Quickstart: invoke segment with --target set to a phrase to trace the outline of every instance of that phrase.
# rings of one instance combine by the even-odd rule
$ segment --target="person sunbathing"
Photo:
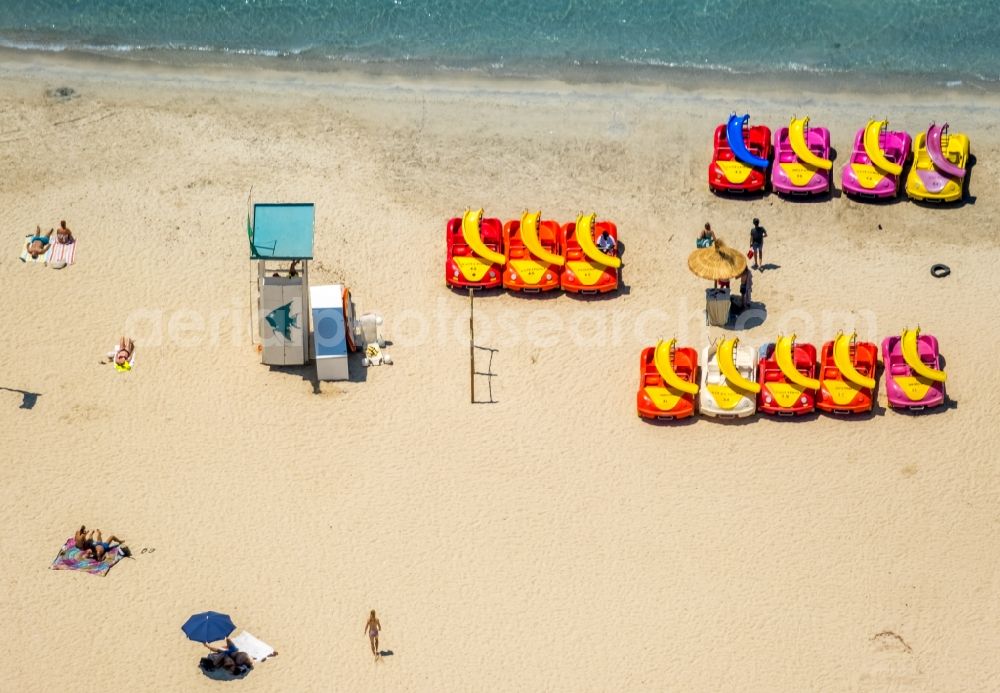
[[[43,235],[40,226],[36,225],[36,232],[29,240],[27,244],[27,252],[32,258],[36,258],[46,252],[50,243],[50,235]]]
[[[105,363],[109,362],[114,363],[116,370],[123,371],[131,370],[131,363],[135,348],[133,340],[124,336],[121,336],[115,349],[107,354],[107,359]]]
[[[85,525],[83,525],[75,532],[74,539],[75,549],[84,550],[90,547],[90,540]]]
[[[56,242],[60,244],[68,244],[73,243],[75,239],[71,231],[67,226],[65,220],[61,220],[59,229],[56,232]]]
[[[122,544],[121,540],[113,535],[105,542],[99,529],[94,529],[88,536],[86,540],[88,546],[83,551],[82,555],[85,557],[90,557],[97,561],[101,561],[110,550]]]
[[[248,654],[239,650],[227,636],[225,649],[219,648],[203,643],[212,653],[201,660],[202,666],[210,670],[222,668],[232,675],[239,675],[253,669],[253,662]]]

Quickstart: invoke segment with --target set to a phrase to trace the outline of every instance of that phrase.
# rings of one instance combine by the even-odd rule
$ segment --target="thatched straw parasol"
[[[722,280],[737,277],[743,273],[746,268],[746,258],[742,253],[724,243],[721,239],[717,239],[711,247],[693,250],[688,259],[688,266],[692,273],[701,278],[709,280]]]

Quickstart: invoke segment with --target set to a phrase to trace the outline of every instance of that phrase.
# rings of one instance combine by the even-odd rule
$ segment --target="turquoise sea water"
[[[129,59],[168,61],[175,55],[236,62],[242,59],[272,60],[284,67],[320,69],[351,64],[439,70],[472,70],[523,76],[543,76],[607,69],[642,71],[646,78],[680,69],[756,74],[787,73],[898,76],[943,84],[1000,82],[1000,14],[996,0],[833,0],[821,3],[804,0],[97,0],[0,0],[0,46],[17,50],[98,53]]]

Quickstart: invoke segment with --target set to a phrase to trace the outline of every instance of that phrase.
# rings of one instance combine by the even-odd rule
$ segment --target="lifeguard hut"
[[[262,363],[268,365],[303,365],[310,358],[309,339],[310,298],[308,288],[308,265],[313,256],[315,210],[313,203],[292,203],[288,204],[254,203],[252,221],[248,221],[248,232],[251,250],[251,261],[257,261],[258,309],[258,328],[262,346]]]

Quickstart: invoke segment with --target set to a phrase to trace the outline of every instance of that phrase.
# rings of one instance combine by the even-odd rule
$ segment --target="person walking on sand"
[[[379,657],[379,634],[381,629],[381,625],[376,615],[375,610],[371,610],[370,615],[366,623],[365,629],[370,640],[371,649],[374,656],[377,658]]]
[[[762,271],[763,268],[763,259],[762,254],[763,240],[767,235],[766,229],[760,225],[758,217],[752,219],[753,226],[750,231],[751,249],[753,252],[753,268],[757,269],[759,265]]]

